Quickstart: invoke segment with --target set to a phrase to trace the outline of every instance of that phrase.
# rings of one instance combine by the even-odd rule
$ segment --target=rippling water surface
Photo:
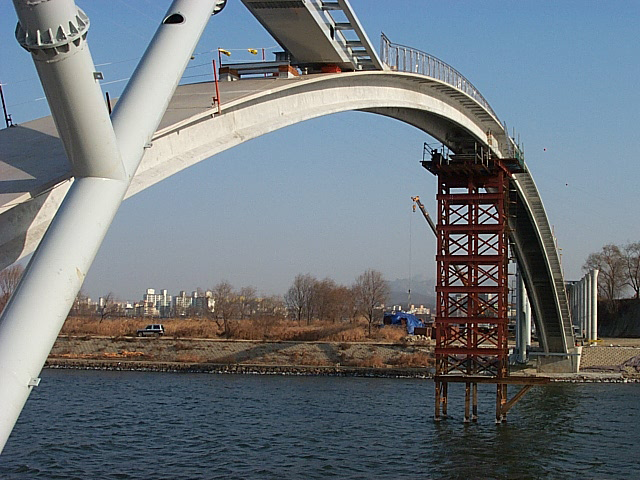
[[[495,386],[480,386],[480,422],[465,426],[462,422],[463,389],[450,388],[449,420],[433,423],[433,382],[422,380],[108,372],[65,371],[45,370],[0,458],[0,479],[45,479],[184,479],[207,478],[241,479],[372,478],[511,478],[639,478],[640,384],[593,385],[562,385],[534,388],[513,409],[507,424],[494,425]]]

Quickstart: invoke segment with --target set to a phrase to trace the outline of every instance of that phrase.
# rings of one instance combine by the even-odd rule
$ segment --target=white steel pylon
[[[145,151],[146,146],[159,123],[210,16],[224,7],[224,0],[174,0],[109,119],[87,42],[89,19],[75,4],[74,0],[49,0],[41,2],[13,0],[19,23],[15,33],[20,44],[31,53],[59,133],[73,169],[74,182],[27,267],[19,285],[0,318],[0,448],[1,452],[33,387],[38,384],[40,372]]]

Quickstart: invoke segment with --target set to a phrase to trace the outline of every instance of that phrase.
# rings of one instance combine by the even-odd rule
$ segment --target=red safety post
[[[221,113],[220,93],[219,90],[219,77],[216,63],[215,59],[212,60],[213,68],[213,73],[215,86],[216,94],[213,98],[214,105],[217,104],[218,106],[218,113]]]

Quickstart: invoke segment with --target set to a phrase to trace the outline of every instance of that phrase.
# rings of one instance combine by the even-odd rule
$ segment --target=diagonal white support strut
[[[17,289],[0,318],[0,453],[3,448],[41,370],[144,153],[144,148],[157,127],[195,47],[214,9],[220,9],[220,0],[174,0],[117,105],[110,122],[94,72],[94,68],[86,41],[89,19],[75,5],[73,0],[13,0],[20,23],[15,33],[21,44],[31,52],[54,118],[76,178],[52,223],[33,256]]]

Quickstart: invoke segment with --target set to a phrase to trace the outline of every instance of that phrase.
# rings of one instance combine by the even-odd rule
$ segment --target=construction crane
[[[416,210],[416,205],[417,205],[428,224],[435,236],[438,237],[437,233],[436,226],[426,209],[420,200],[420,196],[414,196],[410,198],[413,200],[413,212],[417,211]],[[453,265],[454,270],[457,277],[466,285],[467,281],[465,276],[463,272],[458,265]]]
[[[413,212],[417,211],[416,210],[416,205],[418,206],[425,219],[429,225],[434,234],[437,237],[436,227],[434,223],[429,214],[420,200],[420,196],[414,196],[410,198],[414,201],[413,208]]]

